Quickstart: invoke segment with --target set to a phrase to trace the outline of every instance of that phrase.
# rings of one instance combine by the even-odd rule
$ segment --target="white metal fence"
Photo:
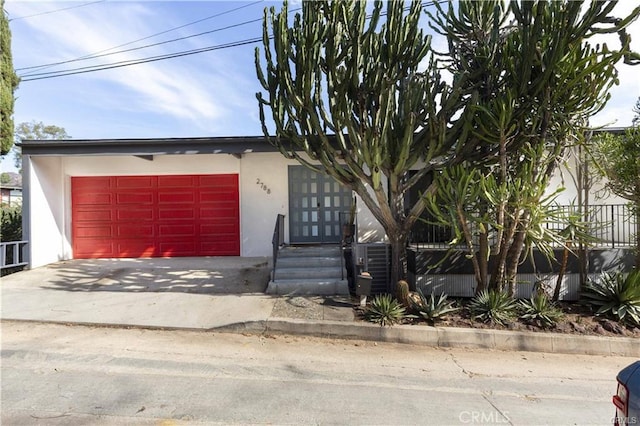
[[[27,265],[25,250],[25,248],[28,243],[27,241],[13,241],[9,242],[0,242],[0,270],[4,270],[10,268],[18,267]]]

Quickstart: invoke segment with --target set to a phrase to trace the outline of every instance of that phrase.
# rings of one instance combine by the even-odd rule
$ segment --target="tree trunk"
[[[489,249],[488,232],[480,233],[479,240],[479,246],[478,261],[480,280],[476,289],[476,294],[487,289],[488,285],[488,271],[489,253]]]
[[[391,294],[396,294],[396,287],[399,280],[406,280],[407,264],[407,255],[406,249],[408,236],[406,233],[402,233],[393,237],[389,235],[391,250],[391,263],[390,280],[388,290]]]
[[[578,187],[578,207],[580,210],[580,219],[585,223],[589,222],[590,199],[589,196],[592,181],[591,181],[589,169],[589,163],[583,151],[582,145],[578,145],[577,175]],[[588,281],[589,259],[588,246],[579,238],[579,256],[580,278],[580,293],[586,285]],[[588,135],[588,142],[591,137],[591,132]]]
[[[475,280],[478,286],[476,293],[480,291],[478,288],[482,286],[486,279],[482,280],[482,275],[480,263],[478,259],[478,255],[475,251],[473,243],[473,236],[462,205],[458,205],[456,208],[456,214],[464,235],[467,246],[468,255],[472,262]]]
[[[512,243],[507,257],[505,274],[508,285],[508,294],[514,298],[516,292],[515,289],[517,277],[517,270],[524,247],[524,243],[526,234],[522,231],[516,232],[516,234]]]
[[[560,267],[553,295],[553,301],[557,301],[559,300],[562,283],[567,267],[569,255],[569,249],[571,245],[571,241],[566,241],[567,246],[563,249],[563,256]]]
[[[494,264],[488,288],[495,291],[501,291],[505,280],[506,269],[506,264],[508,257],[509,251],[513,243],[516,223],[514,222],[505,222],[505,227],[509,227],[502,232],[502,240],[499,245],[499,250],[494,257]]]

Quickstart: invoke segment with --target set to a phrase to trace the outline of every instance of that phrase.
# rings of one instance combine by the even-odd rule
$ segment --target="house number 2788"
[[[271,189],[267,187],[267,185],[258,178],[257,179],[256,184],[260,186],[262,190],[269,194],[271,193]]]

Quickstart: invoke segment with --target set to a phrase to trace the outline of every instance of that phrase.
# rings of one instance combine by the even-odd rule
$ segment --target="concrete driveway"
[[[264,320],[271,314],[275,299],[263,294],[269,279],[269,258],[211,257],[198,258],[106,259],[64,261],[31,270],[19,272],[2,278],[1,291],[1,319],[28,320],[120,325],[206,329],[242,322]]]

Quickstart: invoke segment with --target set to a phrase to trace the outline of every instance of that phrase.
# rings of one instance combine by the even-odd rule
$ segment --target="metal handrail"
[[[276,268],[278,254],[280,247],[284,245],[284,221],[285,215],[281,214],[278,214],[276,220],[272,239],[273,253],[273,261],[272,280],[275,280]]]
[[[344,225],[351,225],[350,215],[353,213],[349,212],[340,212],[339,217],[340,218],[341,246],[343,253],[341,253],[341,277],[343,281],[345,278],[344,276],[346,264],[345,266],[344,250],[348,247],[354,248],[358,241],[358,218],[357,214],[354,214],[353,221],[353,227],[349,229],[350,235],[346,236],[344,233]],[[353,250],[352,251],[352,259],[353,257]],[[354,275],[355,277],[355,271],[353,271]],[[353,266],[353,261],[351,263]]]
[[[0,242],[0,270],[10,268],[27,265],[28,263],[25,259],[24,247],[29,243],[27,241],[12,241],[8,242]]]

